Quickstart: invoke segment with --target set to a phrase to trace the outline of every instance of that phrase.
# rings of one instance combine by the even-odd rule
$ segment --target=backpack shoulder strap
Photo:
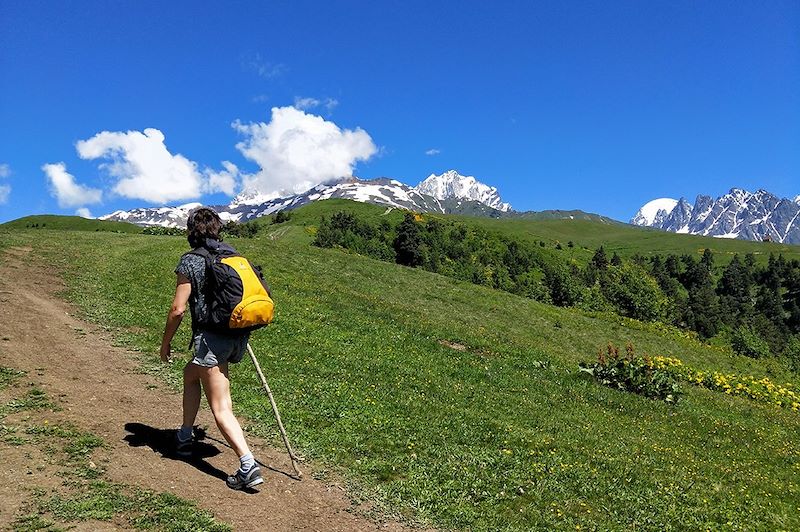
[[[213,258],[212,252],[208,249],[204,247],[198,247],[184,254],[185,255],[196,255],[202,257],[208,261]]]
[[[212,239],[207,239],[203,248],[214,254],[222,256],[238,256],[239,254],[233,247],[226,243],[222,242]]]

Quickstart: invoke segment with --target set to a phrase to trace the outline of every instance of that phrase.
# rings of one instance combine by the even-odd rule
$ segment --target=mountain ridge
[[[649,202],[642,207],[631,220],[631,224],[674,232],[721,238],[733,238],[749,240],[766,240],[789,244],[800,244],[800,195],[793,200],[779,197],[763,189],[751,192],[741,188],[731,188],[729,192],[716,198],[706,195],[698,195],[693,205],[684,198],[677,200],[662,198]]]
[[[414,188],[395,179],[384,177],[366,180],[351,176],[321,183],[302,193],[279,197],[253,190],[243,191],[227,204],[213,206],[224,221],[245,222],[283,210],[297,208],[312,201],[339,198],[423,212],[499,217],[513,212],[510,204],[503,202],[496,188],[482,183],[472,176],[463,176],[453,169],[438,175],[432,174]],[[174,207],[135,208],[127,211],[120,210],[98,217],[103,220],[125,221],[143,226],[183,227],[191,209],[201,204],[189,203]]]

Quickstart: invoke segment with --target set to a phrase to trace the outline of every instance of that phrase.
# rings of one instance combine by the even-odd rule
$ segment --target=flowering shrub
[[[654,365],[651,360],[646,357],[635,356],[632,344],[627,344],[625,355],[620,355],[618,348],[609,343],[605,352],[599,350],[597,362],[593,364],[579,364],[580,371],[590,374],[601,384],[636,393],[651,398],[663,400],[669,403],[677,403],[681,394],[676,377],[672,372]]]
[[[665,371],[679,379],[698,386],[732,395],[744,396],[754,400],[785,408],[789,408],[793,411],[800,411],[800,392],[792,388],[792,384],[779,385],[772,382],[766,377],[760,379],[747,375],[724,374],[719,372],[701,371],[686,366],[680,359],[669,357],[656,356],[646,359],[654,370]]]

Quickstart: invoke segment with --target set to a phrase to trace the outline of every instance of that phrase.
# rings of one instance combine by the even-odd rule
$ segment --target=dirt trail
[[[113,347],[110,337],[99,328],[75,318],[75,309],[54,295],[60,287],[51,272],[42,269],[39,276],[29,248],[12,248],[0,254],[0,365],[28,371],[26,379],[42,387],[49,397],[57,398],[63,410],[59,416],[104,439],[108,444],[108,479],[160,492],[167,491],[194,501],[237,530],[311,530],[326,531],[403,530],[403,526],[395,522],[377,523],[352,513],[353,505],[338,487],[325,484],[312,478],[313,464],[304,464],[305,478],[299,483],[282,472],[291,472],[291,466],[284,452],[252,437],[248,437],[257,459],[271,467],[262,469],[266,480],[258,493],[235,492],[227,488],[221,478],[235,466],[238,458],[223,442],[206,407],[202,409],[197,423],[208,427],[208,437],[200,444],[201,458],[189,463],[164,457],[161,452],[169,445],[171,430],[180,420],[180,397],[170,391],[156,378],[138,373],[134,356],[124,349]],[[6,527],[31,499],[31,492],[25,487],[40,480],[39,485],[58,484],[58,479],[27,475],[30,460],[25,454],[0,443],[3,465],[0,477],[0,528]]]

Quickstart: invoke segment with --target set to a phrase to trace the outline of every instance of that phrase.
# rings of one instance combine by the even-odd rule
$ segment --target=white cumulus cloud
[[[76,146],[79,156],[84,159],[103,159],[108,161],[100,165],[115,181],[112,189],[114,193],[127,198],[140,199],[154,203],[161,204],[176,200],[196,199],[204,193],[222,192],[233,196],[238,185],[239,170],[232,162],[224,161],[222,170],[217,171],[210,168],[199,170],[197,163],[179,154],[172,154],[166,146],[164,134],[159,129],[149,128],[142,131],[112,132],[104,131],[87,140],[79,141]]]
[[[60,207],[64,208],[77,207],[95,203],[99,203],[102,199],[102,191],[76,183],[73,175],[68,173],[64,162],[49,164],[42,165],[42,169],[46,175],[49,181],[51,194],[56,198]]]
[[[94,218],[91,213],[89,209],[85,207],[81,207],[76,210],[75,214],[78,216],[89,219],[93,219]]]
[[[433,156],[437,155],[441,153],[441,150],[436,148],[432,148],[432,149],[427,150],[426,149],[425,154],[429,156]]]
[[[256,163],[261,168],[257,173],[243,176],[245,189],[258,191],[264,194],[284,195],[291,193],[299,193],[327,180],[352,175],[356,162],[368,160],[378,150],[367,132],[359,128],[352,130],[339,128],[335,123],[293,107],[272,107],[271,122],[244,124],[237,120],[231,126],[246,138],[235,145],[245,158]]]
[[[124,197],[140,199],[155,203],[160,203],[199,197],[203,188],[203,180],[196,163],[179,154],[171,154],[164,143],[165,138],[163,133],[157,129],[149,128],[142,131],[114,132],[104,131],[87,140],[79,141],[76,146],[79,156],[84,159],[106,159],[110,161],[101,165],[117,181],[113,188],[114,192]]]
[[[205,186],[205,191],[209,193],[222,192],[230,196],[235,194],[238,183],[239,170],[236,165],[228,161],[222,161],[224,169],[218,172],[207,168],[204,172],[207,180]]]
[[[10,167],[7,163],[3,163],[1,164],[0,165],[0,178],[6,178],[10,176],[11,175],[11,171]]]

